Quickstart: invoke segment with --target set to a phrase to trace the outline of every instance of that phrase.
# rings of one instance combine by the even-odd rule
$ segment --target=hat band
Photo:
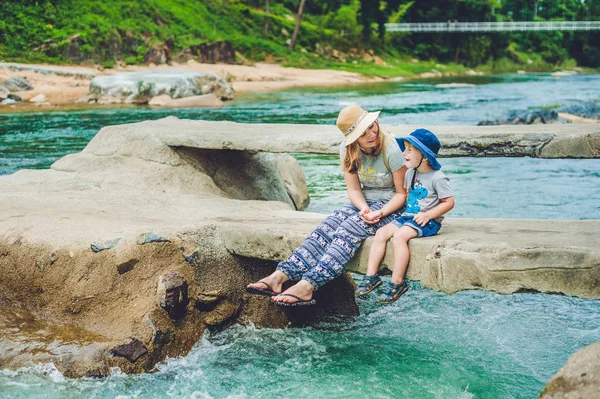
[[[348,136],[360,123],[368,114],[368,111],[365,110],[361,115],[351,127],[342,132],[345,135],[343,136]]]

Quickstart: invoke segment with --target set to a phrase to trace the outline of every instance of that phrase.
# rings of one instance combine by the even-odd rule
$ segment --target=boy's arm
[[[441,198],[439,204],[426,212],[420,212],[415,215],[413,219],[416,223],[423,227],[431,220],[439,217],[445,214],[451,210],[455,205],[454,197],[452,195],[451,197]]]

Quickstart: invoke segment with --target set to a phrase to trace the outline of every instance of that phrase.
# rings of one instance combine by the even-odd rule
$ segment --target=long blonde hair
[[[342,170],[351,174],[356,174],[361,167],[360,160],[360,154],[361,150],[358,144],[358,139],[353,142],[345,147],[345,154],[342,161]],[[378,140],[373,152],[372,156],[377,156],[384,150],[387,145],[387,136],[382,132],[378,121],[373,122],[378,125]]]

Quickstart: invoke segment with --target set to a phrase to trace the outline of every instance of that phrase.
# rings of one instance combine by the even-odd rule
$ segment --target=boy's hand
[[[427,224],[431,219],[427,214],[428,213],[420,212],[413,217],[413,219],[416,223],[422,227],[426,226]]]

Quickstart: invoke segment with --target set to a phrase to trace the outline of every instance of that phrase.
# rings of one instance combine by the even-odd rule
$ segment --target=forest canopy
[[[0,59],[8,61],[64,63],[90,62],[110,64],[118,60],[131,64],[142,63],[149,50],[157,47],[167,48],[173,60],[200,45],[229,40],[240,55],[252,61],[269,60],[307,65],[323,61],[323,47],[335,49],[324,54],[328,57],[339,52],[356,54],[368,51],[383,57],[411,57],[445,63],[454,63],[472,67],[502,60],[524,65],[534,62],[555,66],[573,59],[579,66],[600,67],[600,31],[585,32],[579,31],[468,33],[386,33],[385,24],[391,22],[572,21],[600,20],[600,2],[588,0],[266,0],[99,0],[13,0],[0,2]],[[290,49],[290,39],[302,4],[303,8],[296,48]],[[351,57],[338,57],[335,62],[350,62]],[[75,40],[77,57],[72,55]]]

